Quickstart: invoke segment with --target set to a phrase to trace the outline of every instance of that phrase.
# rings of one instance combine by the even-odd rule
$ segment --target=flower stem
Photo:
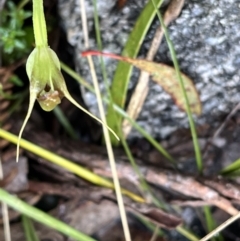
[[[47,47],[48,45],[47,35],[46,24],[43,7],[43,0],[33,0],[33,25],[35,40],[36,47]]]

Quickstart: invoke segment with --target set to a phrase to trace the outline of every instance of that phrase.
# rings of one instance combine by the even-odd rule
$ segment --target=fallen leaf
[[[112,58],[123,61],[129,63],[143,71],[148,72],[151,76],[153,81],[160,85],[167,93],[171,95],[176,105],[181,109],[186,112],[186,108],[185,99],[181,89],[177,74],[174,68],[161,63],[157,63],[150,61],[119,56],[114,54],[107,53],[103,53],[98,51],[86,51],[82,53],[82,56],[93,55],[100,55]],[[202,110],[201,105],[200,99],[197,91],[191,79],[185,75],[186,74],[181,73],[181,78],[182,78],[192,113],[197,114],[195,115],[200,115]]]

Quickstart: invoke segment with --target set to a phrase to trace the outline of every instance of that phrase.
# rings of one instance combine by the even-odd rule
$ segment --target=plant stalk
[[[46,23],[44,13],[43,4],[43,0],[33,0],[33,25],[35,41],[36,47],[47,47],[48,45],[47,34]]]

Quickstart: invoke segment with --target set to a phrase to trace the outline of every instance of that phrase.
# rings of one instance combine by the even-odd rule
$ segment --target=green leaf
[[[0,20],[2,24],[0,27],[0,46],[2,47],[3,57],[2,55],[3,63],[6,64],[13,63],[15,59],[20,59],[26,55],[32,47],[33,41],[32,42],[33,37],[31,37],[27,31],[26,33],[26,28],[23,28],[24,20],[32,15],[30,11],[26,11],[22,9],[18,9],[15,4],[11,1],[7,1],[5,9],[1,12],[0,16]],[[30,36],[31,38],[31,42],[29,43]]]
[[[26,46],[26,45],[25,41],[21,41],[16,39],[15,42],[15,47],[21,50],[24,50]]]
[[[152,5],[151,1],[149,1],[143,10],[135,24],[134,28],[130,34],[126,44],[122,53],[123,57],[124,56],[135,58],[137,55],[141,46],[145,36],[156,14],[156,11]],[[121,108],[124,108],[126,98],[127,90],[133,66],[127,63],[119,62],[116,69],[113,80],[111,88],[111,93],[113,102]],[[111,105],[109,105],[108,109],[107,118],[106,116],[108,126],[119,136],[118,128],[121,124],[123,118],[119,115],[114,114],[115,110],[111,108]],[[112,144],[116,145],[119,144],[111,135]],[[156,3],[159,8],[163,0],[157,0]]]

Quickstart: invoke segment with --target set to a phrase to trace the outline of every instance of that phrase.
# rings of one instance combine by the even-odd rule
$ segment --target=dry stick
[[[224,121],[216,131],[214,134],[212,139],[214,140],[215,138],[219,136],[222,131],[223,130],[230,119],[240,108],[240,103],[238,103],[226,118]]]
[[[188,201],[176,200],[172,200],[174,201],[170,201],[170,204],[175,205],[181,207],[189,206],[194,207],[212,206],[214,206],[214,204],[209,202],[210,201]],[[238,205],[240,204],[239,200],[230,200],[231,204],[235,204]],[[225,211],[224,209],[223,211]]]
[[[198,241],[206,241],[208,240],[219,233],[221,231],[227,227],[227,226],[231,224],[235,221],[240,218],[240,213],[239,211],[236,215],[230,218],[226,221],[211,232],[203,238],[200,240]]]
[[[6,204],[7,203],[2,202],[2,213],[3,221],[4,231],[5,241],[11,241],[10,225],[9,221],[8,208]],[[2,164],[1,157],[0,159],[0,180],[3,180],[3,173]]]
[[[123,199],[121,192],[121,189],[117,173],[116,168],[114,156],[108,130],[106,127],[106,120],[100,92],[96,74],[91,56],[87,57],[90,68],[94,86],[95,89],[98,102],[98,106],[101,118],[101,119],[105,125],[103,125],[103,130],[105,138],[106,146],[112,173],[114,185],[118,203],[121,218],[122,222],[125,239],[127,241],[131,241],[131,238],[125,209]],[[85,44],[85,48],[88,49],[89,47],[89,42],[87,25],[87,21],[84,3],[84,0],[80,0],[81,14],[82,24],[84,36]]]
[[[131,98],[129,105],[128,104],[127,112],[131,118],[136,119],[138,116],[141,110],[149,90],[148,85],[149,79],[149,75],[147,72],[141,71],[140,76],[138,80],[138,83]],[[184,3],[184,0],[172,0],[169,5],[164,15],[164,22],[167,27],[172,21],[173,21],[177,18],[181,11]],[[156,31],[151,45],[146,57],[146,60],[150,60],[149,61],[153,60],[154,56],[155,56],[160,44],[163,37],[164,32],[160,26]],[[129,121],[125,119],[123,122],[122,126],[123,132],[125,137],[127,137],[131,130],[132,126],[130,122]]]
[[[238,212],[238,210],[232,206],[231,202],[227,199],[219,195],[218,192],[213,189],[202,184],[193,178],[192,177],[188,177],[179,173],[175,173],[170,171],[162,171],[164,172],[159,171],[155,172],[156,171],[149,169],[145,174],[146,181],[152,184],[158,185],[175,191],[184,194],[185,196],[189,196],[195,198],[204,199],[202,200],[207,201],[211,204],[213,204],[231,215],[236,215]]]
[[[185,207],[189,206],[193,207],[197,207],[210,206],[215,204],[212,204],[208,201],[201,201],[203,200],[199,201],[200,200],[194,201],[186,201],[178,200],[174,200],[169,202],[171,203],[169,204],[174,205],[180,207]]]
[[[227,123],[230,119],[240,108],[240,104],[239,102],[229,114],[224,121],[220,126],[215,132],[213,136],[208,142],[206,147],[205,148],[204,156],[205,156],[209,147],[210,143],[218,136],[219,136],[222,131],[225,127]],[[240,218],[240,212],[237,213],[237,214],[230,218],[226,221],[211,232],[199,241],[206,241],[208,240],[224,229],[229,225],[235,221]]]
[[[203,156],[203,158],[205,158],[210,145],[214,140],[214,139],[218,137],[223,130],[230,119],[240,108],[240,103],[238,103],[232,110],[228,115],[223,122],[217,129],[214,134],[208,141],[206,144]]]
[[[204,201],[209,203],[209,205],[214,205],[218,207],[226,212],[232,216],[237,215],[238,211],[231,203],[228,199],[220,195],[219,192],[210,187],[209,187],[195,179],[194,177],[185,175],[180,173],[168,170],[155,169],[151,168],[141,165],[140,169],[147,182],[154,185],[160,186],[168,190],[176,191],[176,192],[192,198],[204,200]],[[130,181],[136,183],[138,178],[131,166],[129,164],[125,164],[118,162],[118,176],[122,178]],[[100,165],[99,160],[97,164],[92,161],[90,166],[94,173],[107,177],[111,177],[111,173],[107,163],[102,161]]]

